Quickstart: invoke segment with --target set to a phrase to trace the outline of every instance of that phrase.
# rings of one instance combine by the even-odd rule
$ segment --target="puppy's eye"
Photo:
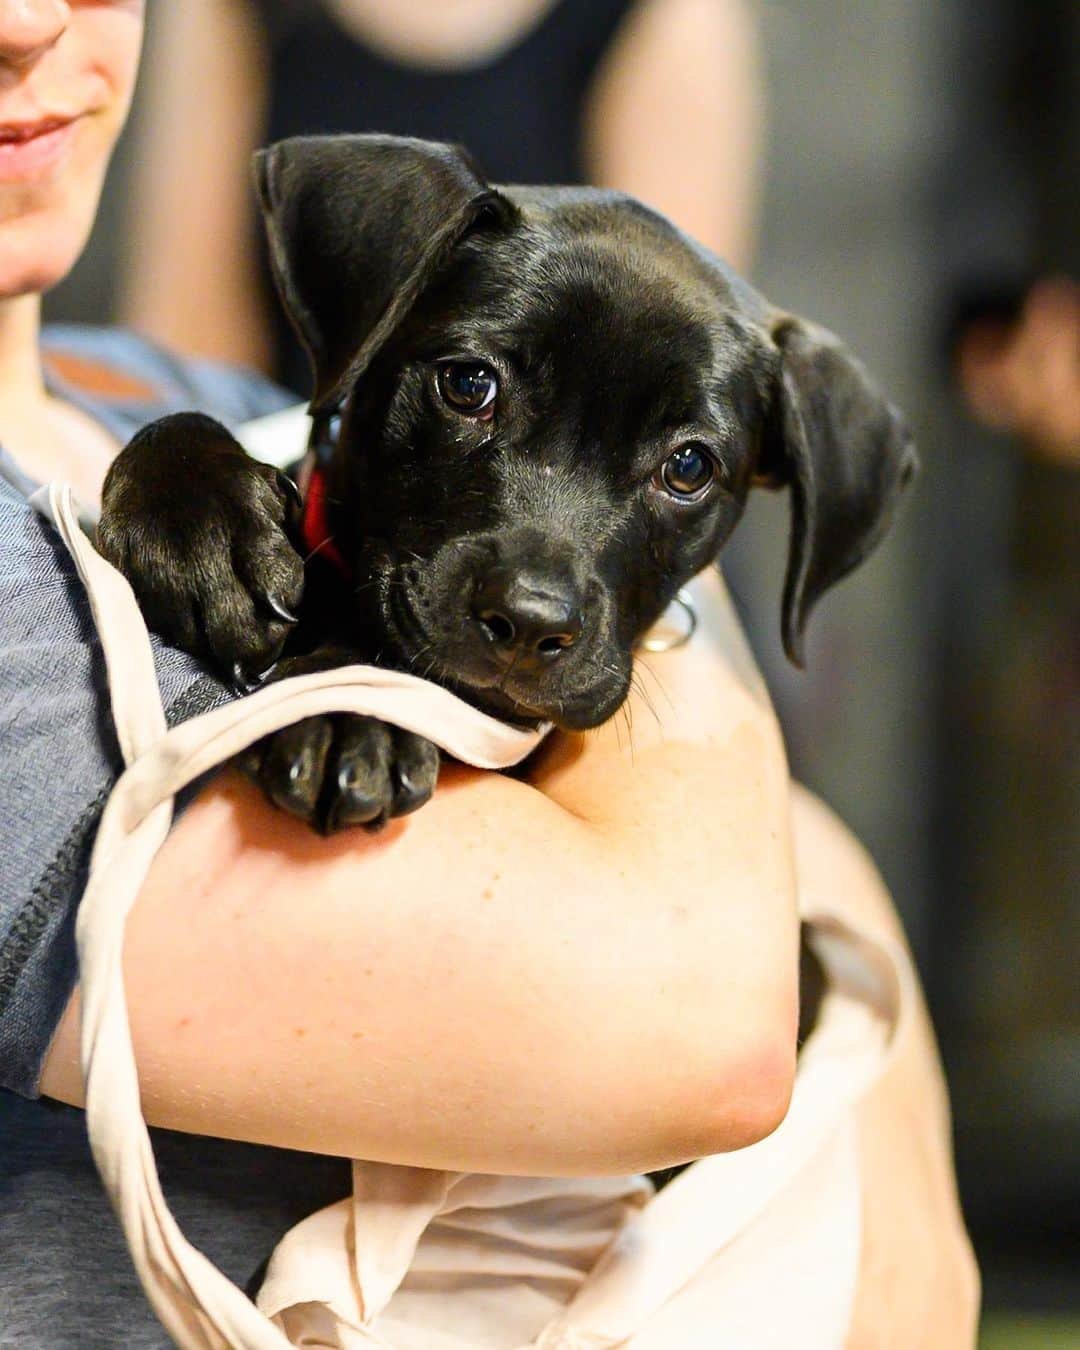
[[[490,417],[494,411],[494,403],[498,389],[498,381],[495,373],[481,362],[448,362],[439,367],[437,378],[438,391],[443,400],[457,412],[473,416]]]
[[[693,500],[702,496],[717,475],[717,462],[704,446],[691,441],[673,452],[660,468],[658,475],[659,485],[672,496],[682,500]]]

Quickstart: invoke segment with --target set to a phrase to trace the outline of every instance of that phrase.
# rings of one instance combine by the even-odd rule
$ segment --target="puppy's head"
[[[873,548],[917,462],[904,423],[858,364],[827,331],[775,310],[726,267],[653,212],[624,196],[592,189],[492,188],[454,147],[383,136],[341,136],[286,141],[257,156],[256,173],[279,289],[313,363],[315,410],[343,407],[342,437],[330,484],[335,541],[354,566],[363,621],[378,631],[386,655],[449,686],[498,715],[584,728],[610,717],[627,694],[634,645],[683,583],[713,560],[736,524],[752,485],[790,488],[792,544],[781,610],[785,649],[800,663],[805,622],[814,602]]]

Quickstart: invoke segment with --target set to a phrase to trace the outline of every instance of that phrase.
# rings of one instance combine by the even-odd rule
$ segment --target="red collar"
[[[327,561],[346,577],[350,576],[350,570],[332,535],[329,522],[326,474],[323,466],[313,459],[308,473],[301,522],[301,536],[307,560],[316,554]]]

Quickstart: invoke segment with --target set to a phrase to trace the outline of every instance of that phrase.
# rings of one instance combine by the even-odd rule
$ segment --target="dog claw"
[[[288,497],[296,508],[302,508],[303,502],[299,487],[293,479],[281,470],[277,470],[276,476],[279,489]]]
[[[373,798],[362,796],[342,796],[336,799],[327,813],[323,828],[326,834],[332,834],[342,829],[361,825],[372,832],[382,828],[387,818],[386,810],[382,804]]]
[[[267,606],[280,620],[291,625],[299,622],[299,616],[280,598],[272,594],[264,595],[264,601]]]
[[[394,806],[395,814],[399,816],[410,814],[421,806],[430,798],[431,788],[415,782],[408,773],[399,769],[397,773],[397,789],[394,799]]]
[[[243,668],[241,662],[235,661],[231,669],[232,684],[237,693],[246,695],[258,690],[272,671],[276,663],[273,663],[263,671],[253,676],[248,674]]]

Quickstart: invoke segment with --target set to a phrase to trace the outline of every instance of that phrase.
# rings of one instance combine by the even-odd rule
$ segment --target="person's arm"
[[[1067,276],[1044,277],[1031,288],[1018,315],[1010,321],[986,317],[974,320],[958,335],[955,354],[956,374],[971,411],[984,425],[1019,437],[1028,451],[1038,458],[1063,467],[1080,468],[1080,284]]]
[[[857,1297],[848,1344],[855,1350],[869,1345],[887,1350],[958,1350],[975,1344],[979,1302],[978,1273],[959,1207],[952,1161],[950,1116],[947,1093],[931,1025],[920,995],[889,1069],[858,1108],[860,1159],[863,1183],[863,1246]],[[794,788],[793,819],[799,886],[826,899],[830,908],[847,914],[860,928],[904,944],[904,936],[887,891],[866,851],[826,806],[801,787]]]
[[[617,1173],[652,1168],[747,1144],[772,1130],[785,1112],[793,1080],[796,1009],[796,924],[786,768],[779,732],[718,579],[698,583],[704,633],[682,650],[644,660],[627,713],[593,734],[553,746],[528,783],[449,765],[432,804],[373,839],[358,831],[325,841],[266,805],[252,788],[228,775],[205,790],[168,839],[128,924],[127,986],[147,1116],[153,1124],[292,1147],[417,1165],[513,1173]],[[45,1065],[42,1090],[67,1102],[82,1099],[77,1062],[77,1003],[66,1014]]]
[[[141,115],[127,217],[129,270],[122,283],[121,313],[126,324],[180,352],[267,369],[270,358],[268,303],[259,278],[256,225],[249,171],[250,156],[262,137],[265,97],[265,55],[259,21],[248,0],[188,0],[156,7],[142,86]]]
[[[747,0],[638,0],[621,28],[594,81],[586,110],[585,147],[591,182],[629,192],[670,217],[681,228],[741,270],[751,261],[758,190],[758,153],[762,136],[763,106],[754,16]]]

